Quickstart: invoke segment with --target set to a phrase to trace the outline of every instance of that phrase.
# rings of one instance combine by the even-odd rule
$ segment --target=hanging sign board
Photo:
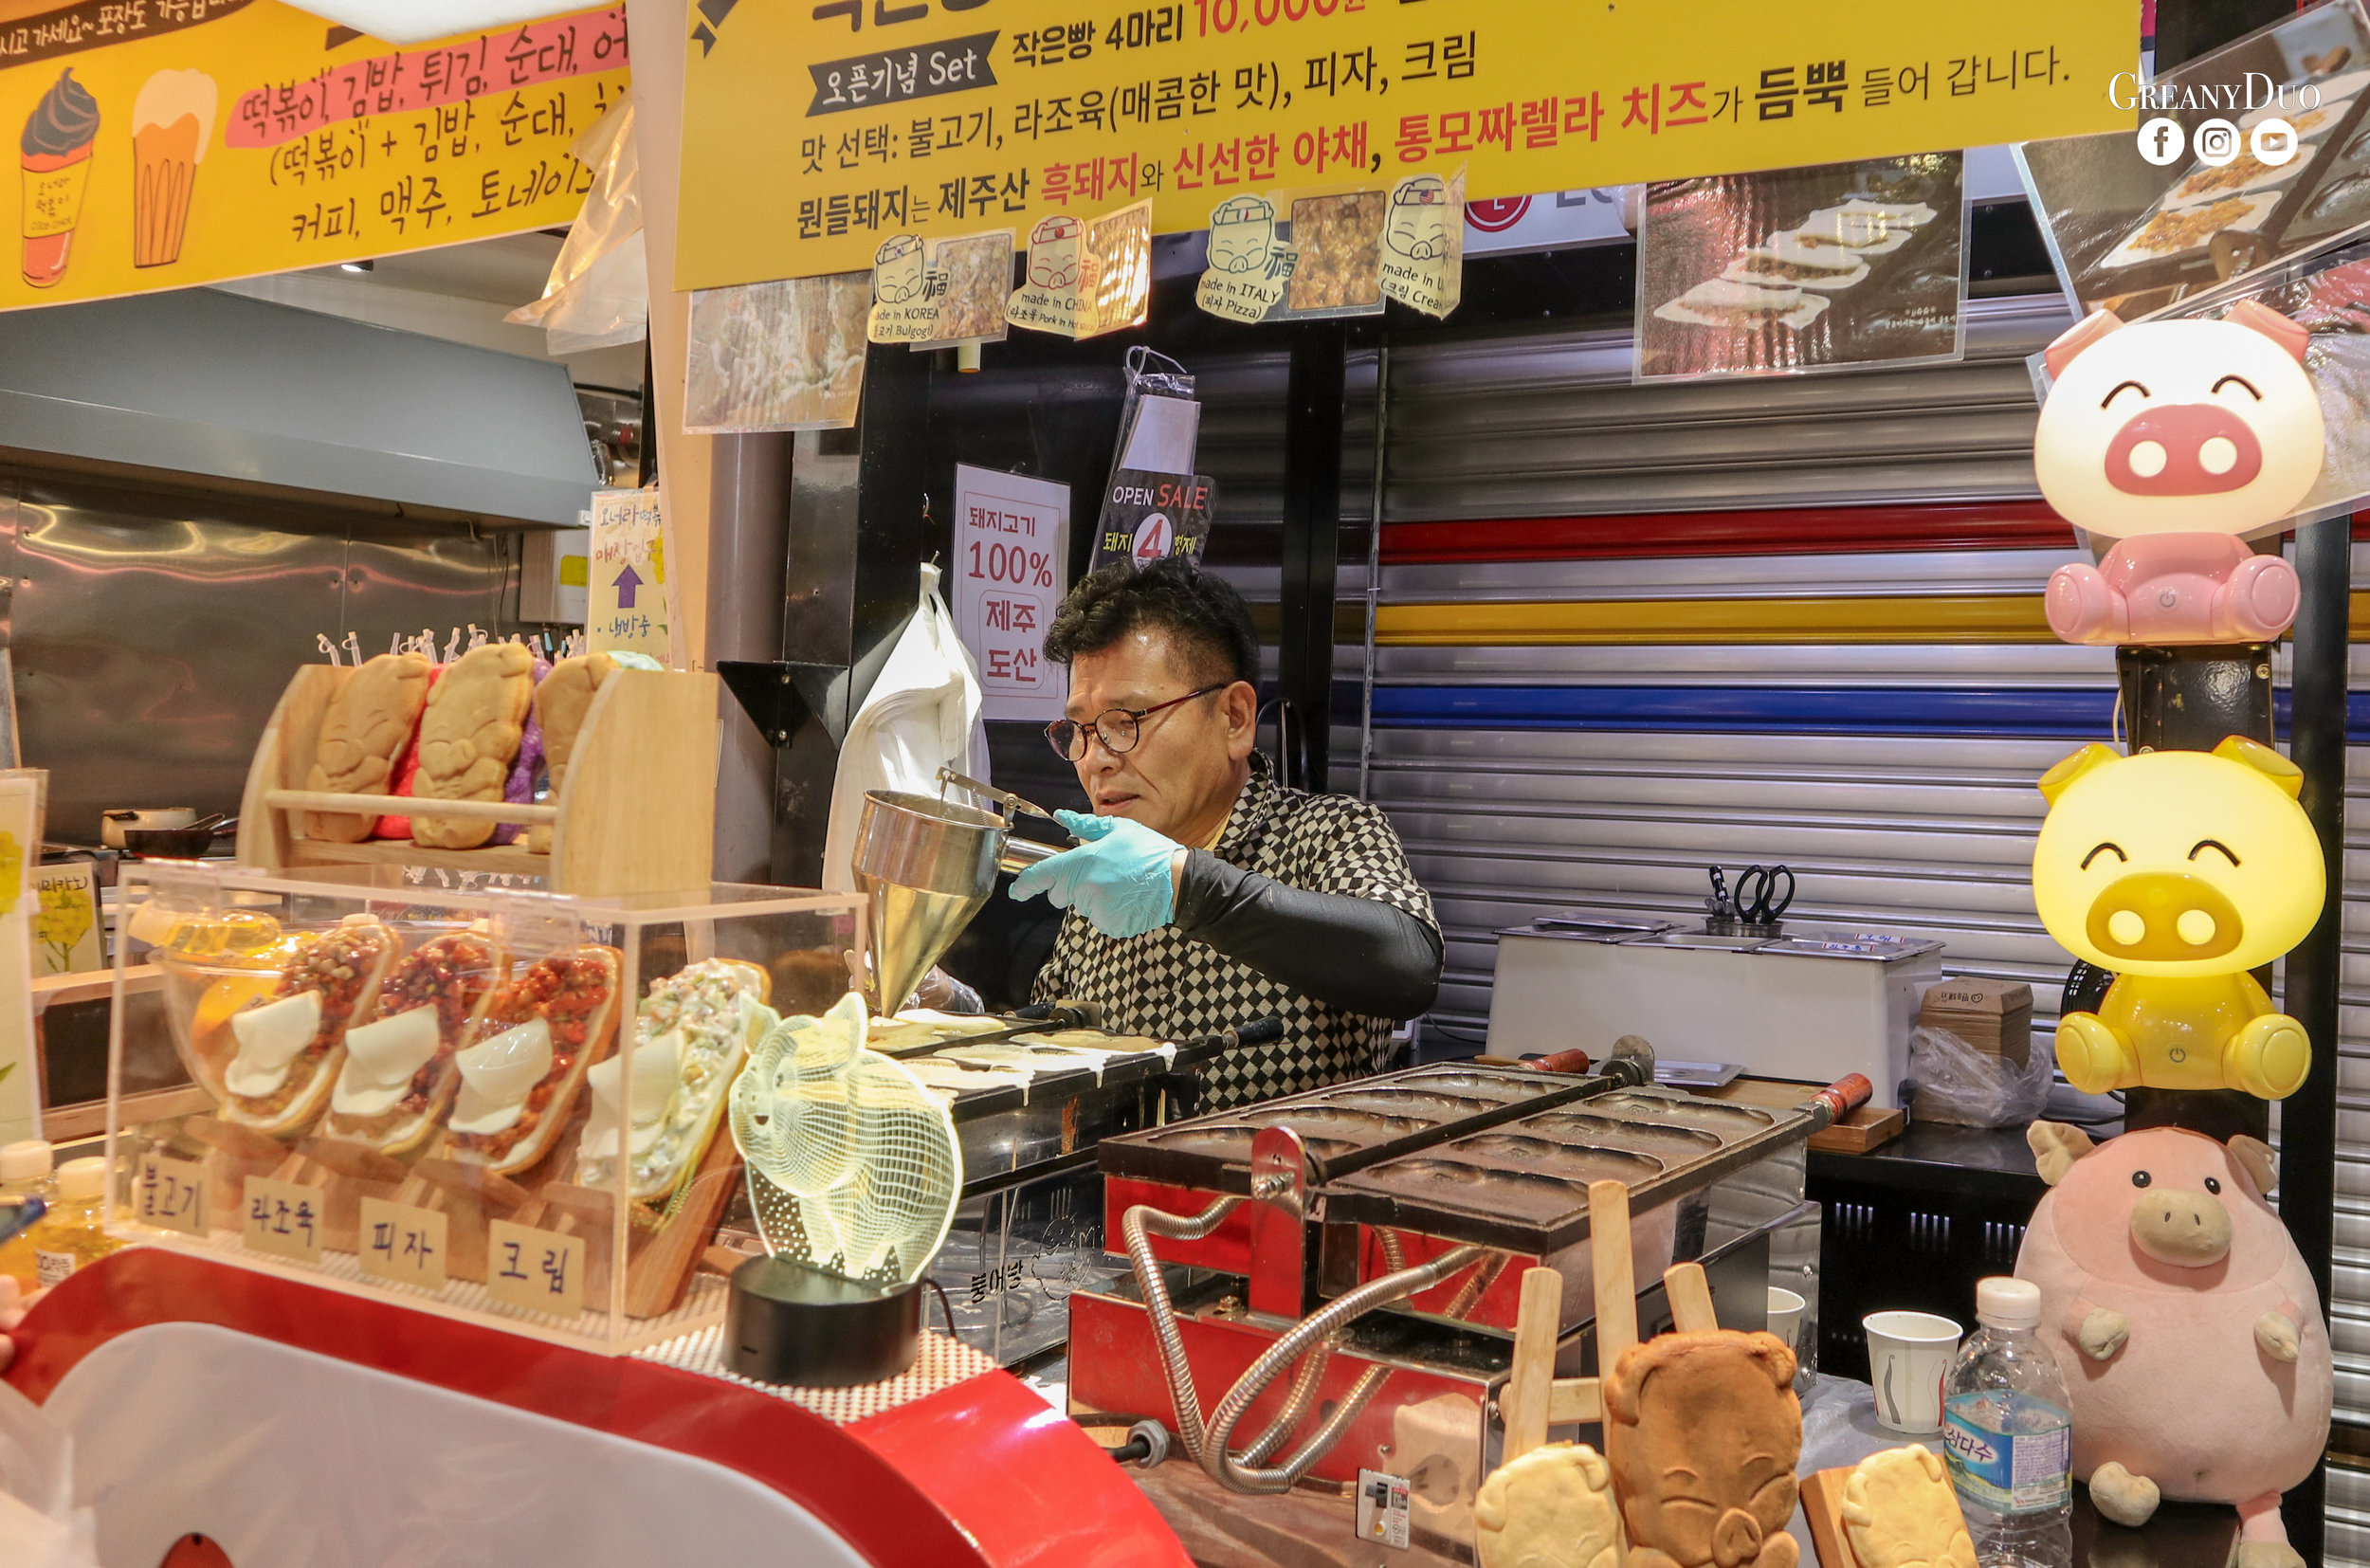
[[[991,720],[1048,720],[1063,718],[1067,680],[1042,656],[1045,634],[1066,589],[1069,493],[1067,485],[961,465],[956,470],[954,612],[957,633],[976,664],[983,699],[982,717]]]
[[[273,0],[85,0],[0,6],[0,129],[18,141],[18,264],[0,266],[0,309],[107,297],[309,267],[572,223],[593,176],[567,149],[620,96],[628,82],[625,6],[613,5],[400,49]]]
[[[1090,190],[1101,202],[1153,199],[1156,232],[1198,229],[1230,195],[1276,188],[1354,184],[1386,192],[1403,174],[1468,166],[1468,199],[1841,161],[2135,126],[2108,97],[2110,80],[2137,64],[2137,16],[2129,0],[1997,0],[1974,27],[1949,8],[1842,6],[1820,9],[1653,0],[1600,8],[1521,0],[801,0],[795,4],[695,7],[685,69],[677,286],[705,288],[870,267],[884,240],[1028,228]]]

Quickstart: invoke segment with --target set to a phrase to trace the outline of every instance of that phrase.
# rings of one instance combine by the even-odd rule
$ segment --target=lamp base
[[[722,1340],[726,1362],[737,1375],[757,1381],[809,1388],[848,1387],[879,1382],[905,1372],[917,1359],[922,1311],[921,1283],[887,1290],[852,1282],[776,1257],[765,1256],[744,1261],[732,1273]]]

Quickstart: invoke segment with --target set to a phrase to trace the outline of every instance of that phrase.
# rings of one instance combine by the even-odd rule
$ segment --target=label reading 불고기
[[[1961,1497],[1996,1514],[2019,1515],[2051,1511],[2066,1505],[2069,1497],[2070,1415],[2056,1406],[2031,1395],[1989,1391],[1953,1395],[1947,1401],[1943,1431],[1947,1462],[1955,1487]]]

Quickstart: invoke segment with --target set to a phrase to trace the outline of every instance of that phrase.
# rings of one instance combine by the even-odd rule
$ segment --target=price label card
[[[439,1291],[446,1285],[447,1216],[443,1212],[375,1197],[360,1199],[358,1264],[363,1276]]]
[[[320,1188],[260,1176],[246,1176],[243,1216],[243,1243],[248,1249],[308,1264],[319,1264],[321,1249],[320,1231],[323,1221],[323,1194]]]
[[[499,1219],[489,1223],[487,1275],[488,1290],[494,1302],[572,1320],[583,1310],[584,1278],[588,1256],[586,1240]]]
[[[135,1216],[140,1223],[202,1238],[207,1234],[209,1207],[208,1176],[202,1164],[156,1152],[142,1156],[134,1194]]]

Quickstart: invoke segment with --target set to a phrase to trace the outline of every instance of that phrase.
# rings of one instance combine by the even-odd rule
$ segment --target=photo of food
[[[1012,286],[1013,240],[1009,230],[932,242],[929,272],[945,283],[938,302],[938,329],[933,343],[940,345],[965,341],[1001,340],[1008,332],[1004,307]]]
[[[1085,264],[1082,266],[1079,331],[1081,338],[1140,324],[1147,315],[1151,276],[1152,204],[1148,199],[1089,222]]]
[[[36,105],[24,126],[20,143],[23,178],[21,273],[34,288],[57,284],[66,269],[81,212],[100,117],[98,102],[67,67]]]
[[[1291,205],[1292,241],[1299,254],[1287,295],[1287,309],[1294,314],[1382,308],[1379,257],[1387,205],[1383,191],[1369,191],[1298,200]]]
[[[2062,287],[2086,310],[2111,306],[2127,319],[2153,313],[2370,225],[2370,25],[2359,0],[2334,0],[2266,27],[2167,72],[2159,79],[2169,96],[2194,84],[2244,82],[2249,90],[2236,146],[2196,144],[2197,134],[2209,120],[2230,117],[2230,108],[2167,110],[2186,138],[2179,156],[2162,166],[2149,163],[2129,132],[2029,141],[2014,151]],[[2251,133],[2275,118],[2294,130],[2293,156],[2277,162],[2279,147],[2257,148]]]
[[[871,274],[857,272],[693,292],[690,308],[684,401],[684,428],[694,434],[847,428],[855,423],[866,360]]]
[[[1735,374],[1795,374],[1860,365],[1955,358],[1960,352],[1965,239],[1961,154],[1935,155],[1651,184],[1640,230],[1636,377],[1642,380]]]

